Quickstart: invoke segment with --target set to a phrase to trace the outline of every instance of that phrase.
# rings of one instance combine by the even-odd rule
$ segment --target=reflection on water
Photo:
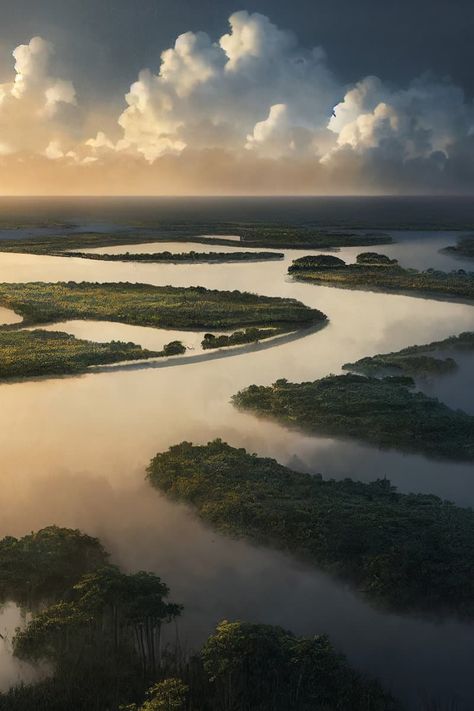
[[[44,280],[139,281],[157,284],[202,285],[212,288],[249,290],[268,295],[293,297],[324,311],[331,319],[326,329],[266,350],[168,368],[106,373],[1,385],[0,450],[2,461],[2,512],[0,534],[20,535],[50,523],[76,527],[101,537],[118,562],[130,569],[146,568],[161,573],[187,611],[181,629],[191,646],[200,643],[218,619],[238,617],[281,624],[301,634],[327,632],[358,668],[378,676],[415,707],[417,696],[428,689],[432,694],[453,691],[466,699],[466,709],[472,708],[474,685],[470,668],[474,645],[473,626],[449,621],[440,624],[385,614],[370,607],[341,584],[276,552],[223,538],[205,527],[185,508],[166,501],[144,483],[144,469],[152,455],[184,439],[201,443],[218,436],[235,445],[326,476],[350,476],[366,480],[386,475],[403,490],[439,493],[462,503],[474,504],[474,476],[473,467],[373,449],[356,443],[309,436],[234,410],[229,401],[234,392],[252,382],[267,384],[281,377],[300,382],[339,372],[342,364],[368,355],[441,339],[474,327],[473,306],[410,297],[341,290],[293,282],[285,276],[288,260],[302,253],[288,250],[286,262],[210,265],[134,264],[9,254],[0,255],[0,281]],[[68,323],[82,336],[109,339],[117,324]],[[433,265],[439,242],[448,238],[437,233],[434,240],[422,237],[427,266]],[[410,246],[406,238],[389,252],[408,262]],[[360,250],[345,250],[340,255],[349,260]],[[441,255],[445,268],[452,268],[453,258]],[[128,326],[133,334],[151,331]]]

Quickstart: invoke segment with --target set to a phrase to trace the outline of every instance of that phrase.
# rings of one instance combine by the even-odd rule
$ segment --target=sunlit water
[[[5,325],[9,325],[19,323],[22,321],[22,317],[20,316],[10,309],[4,307],[0,307],[0,326]]]
[[[328,633],[338,649],[345,652],[356,667],[381,679],[386,686],[416,709],[420,695],[460,695],[467,710],[474,704],[474,683],[471,670],[474,647],[474,626],[448,620],[437,622],[387,614],[368,605],[345,586],[281,553],[222,537],[200,523],[186,507],[170,503],[149,487],[143,478],[147,463],[155,453],[185,439],[201,444],[216,437],[300,469],[335,477],[349,476],[367,481],[386,475],[403,491],[433,492],[462,504],[474,504],[474,467],[381,450],[352,442],[309,436],[235,410],[230,403],[231,394],[253,382],[267,384],[281,377],[300,382],[339,372],[342,364],[368,355],[440,339],[474,328],[474,309],[469,305],[411,297],[341,290],[294,282],[285,276],[289,260],[303,253],[286,250],[286,262],[227,264],[136,264],[10,254],[0,255],[0,281],[126,281],[247,290],[269,295],[294,297],[327,313],[331,323],[320,331],[274,347],[218,359],[155,369],[145,368],[1,385],[0,446],[2,461],[1,535],[20,535],[52,523],[79,528],[101,538],[118,563],[131,570],[145,568],[159,573],[171,587],[173,598],[186,606],[180,629],[181,641],[191,647],[200,643],[220,618],[238,618],[280,624],[300,634]],[[424,235],[404,236],[397,245],[375,249],[399,257],[403,265],[458,269],[463,263],[437,251],[454,240],[450,234]],[[120,338],[156,348],[163,333],[153,336],[150,329],[78,321],[61,326],[78,336],[104,340]],[[460,396],[446,378],[425,384],[432,393],[444,394],[452,407],[467,402],[459,373],[455,374]],[[360,249],[341,249],[340,256],[351,262]]]
[[[198,331],[163,329],[158,329],[147,327],[133,326],[105,321],[73,320],[68,320],[40,326],[41,330],[54,331],[62,331],[72,335],[79,339],[84,339],[99,342],[109,342],[113,340],[136,343],[147,349],[160,351],[165,345],[175,340],[180,340],[187,349],[188,355],[200,354],[204,352],[201,344],[206,331]],[[224,330],[218,333],[226,333]]]

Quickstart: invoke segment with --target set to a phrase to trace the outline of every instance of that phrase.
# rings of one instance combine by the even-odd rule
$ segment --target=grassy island
[[[330,261],[327,255],[306,256],[293,261],[288,270],[289,274],[299,280],[317,284],[337,287],[400,293],[416,293],[426,296],[436,296],[467,300],[474,300],[474,272],[467,272],[461,269],[449,273],[432,269],[421,271],[401,267],[396,260],[391,260],[387,256],[374,253],[359,254],[356,263],[348,264],[338,258],[337,263]]]
[[[41,330],[0,330],[0,380],[14,379],[52,375],[85,373],[90,366],[116,363],[125,361],[140,360],[174,354],[172,349],[177,348],[176,341],[166,345],[162,351],[152,351],[135,344],[116,341],[101,343],[79,339],[66,333]]]
[[[323,480],[320,476],[295,472],[268,458],[261,458],[216,440],[203,447],[184,442],[155,457],[147,469],[150,483],[171,498],[191,504],[203,519],[223,533],[241,536],[294,553],[348,580],[373,601],[404,611],[449,611],[470,616],[474,614],[474,511],[464,509],[431,495],[398,493],[385,478],[368,484],[349,480]]]
[[[132,253],[126,252],[122,254],[100,254],[94,253],[69,251],[71,252],[60,252],[59,256],[80,258],[104,261],[127,262],[156,263],[220,263],[250,261],[263,261],[283,259],[284,254],[276,252],[201,252],[192,251],[179,253],[174,253],[167,251],[152,253]]]
[[[474,235],[470,235],[458,238],[456,245],[448,246],[441,250],[442,252],[450,255],[472,259],[474,259]]]
[[[343,364],[343,369],[357,372],[371,376],[378,376],[384,374],[402,374],[414,376],[441,375],[455,371],[458,367],[456,360],[450,356],[445,357],[446,352],[474,352],[474,332],[465,332],[457,336],[450,337],[441,341],[437,341],[424,345],[417,345],[408,347],[396,352],[365,357],[355,362]],[[432,354],[442,352],[442,356]]]
[[[365,678],[351,668],[345,658],[334,650],[326,636],[298,637],[280,627],[242,622],[222,621],[200,649],[191,655],[171,646],[164,653],[160,642],[162,629],[181,615],[182,606],[169,600],[169,588],[156,574],[144,571],[128,574],[111,564],[99,540],[76,530],[51,526],[18,539],[10,536],[0,540],[0,592],[4,599],[13,600],[31,614],[23,629],[18,629],[13,639],[13,652],[16,657],[31,663],[47,662],[51,675],[42,674],[36,683],[17,685],[0,695],[0,711],[188,711],[220,711],[224,709],[258,709],[262,711],[324,711],[329,708],[338,711],[397,711],[400,707],[376,682]]]
[[[12,309],[24,318],[24,326],[71,319],[109,320],[134,325],[162,328],[185,329],[215,328],[222,329],[254,325],[292,329],[311,325],[327,318],[319,311],[308,307],[294,299],[261,296],[246,292],[210,290],[203,287],[176,287],[124,282],[116,283],[61,282],[55,283],[32,282],[28,283],[0,283],[0,304]]]
[[[269,387],[252,385],[233,396],[233,402],[238,407],[317,434],[355,438],[377,446],[462,461],[474,461],[474,417],[463,412],[453,410],[439,401],[415,390],[413,381],[407,377],[370,378],[355,374],[336,376],[332,375],[313,382],[290,383],[282,378]]]

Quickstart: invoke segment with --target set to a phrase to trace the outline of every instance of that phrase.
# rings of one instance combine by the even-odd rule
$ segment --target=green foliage
[[[136,344],[117,341],[102,343],[79,339],[65,333],[40,330],[16,330],[0,329],[0,379],[6,379],[52,375],[83,373],[89,366],[114,363],[130,360],[141,360],[162,355],[166,353],[147,350]]]
[[[133,666],[120,666],[112,678],[110,661],[95,657],[68,669],[68,678],[64,672],[35,685],[15,687],[6,694],[0,694],[0,711],[95,711],[232,711],[343,711],[397,711],[400,706],[375,682],[364,678],[351,669],[343,656],[336,653],[325,636],[300,638],[285,630],[267,625],[222,621],[198,653],[179,666],[171,660],[159,673],[156,681],[145,694]],[[130,703],[131,699],[144,698],[143,702]]]
[[[94,622],[92,616],[77,608],[73,603],[60,602],[35,615],[25,629],[18,631],[14,639],[14,653],[19,658],[35,662],[44,660],[57,662],[77,651],[77,647],[86,647],[81,638],[81,632]]]
[[[169,678],[160,682],[149,689],[147,693],[148,699],[140,706],[133,704],[125,707],[121,707],[121,711],[183,711],[186,707],[186,700],[188,693],[188,687],[180,678]]]
[[[168,602],[169,589],[157,575],[143,571],[127,575],[114,566],[106,565],[108,557],[98,540],[76,531],[52,526],[18,540],[10,537],[0,541],[0,581],[5,599],[12,599],[33,612],[33,616],[24,629],[19,629],[13,640],[13,649],[16,656],[31,662],[48,661],[55,675],[35,685],[16,687],[7,694],[0,696],[0,709],[24,709],[69,711],[70,707],[83,711],[117,709],[120,702],[141,696],[149,681],[159,678],[162,664],[161,643],[161,627],[181,613],[181,606]]]
[[[345,267],[346,263],[341,259],[335,256],[321,254],[323,255],[310,255],[295,259],[292,263],[288,270],[291,273],[302,271],[310,271],[313,269],[335,269]]]
[[[165,345],[163,349],[163,355],[167,356],[178,355],[182,354],[186,352],[186,348],[181,341],[175,340]]]
[[[155,457],[147,470],[150,483],[172,498],[192,504],[203,519],[224,533],[240,535],[293,552],[350,581],[374,601],[380,601],[393,609],[431,611],[448,610],[470,616],[474,613],[474,511],[460,508],[433,496],[398,493],[386,479],[367,484],[350,480],[334,481],[292,471],[271,459],[256,457],[217,440],[205,446],[197,446],[184,442]]]
[[[143,679],[153,679],[161,665],[161,649],[160,638],[162,625],[169,622],[181,613],[181,606],[166,601],[169,590],[157,575],[143,571],[127,575],[114,566],[104,566],[82,577],[70,593],[70,601],[57,603],[36,614],[23,630],[19,630],[14,639],[14,652],[17,657],[35,662],[45,660],[53,663],[57,674],[69,673],[75,664],[82,668],[92,659],[108,659],[111,666],[117,669],[128,663],[140,669]]]
[[[463,270],[456,270],[449,273],[432,269],[424,271],[403,268],[384,255],[377,255],[377,262],[361,260],[358,254],[357,262],[352,264],[340,265],[331,268],[327,266],[322,267],[317,264],[314,257],[306,258],[314,262],[309,262],[302,268],[298,265],[299,260],[293,261],[288,270],[295,278],[317,284],[321,284],[345,288],[351,288],[383,291],[401,293],[408,292],[416,292],[426,295],[443,296],[470,300],[474,299],[474,272],[467,272]]]
[[[107,261],[157,263],[163,262],[178,263],[221,263],[241,261],[266,261],[270,260],[283,259],[284,253],[268,252],[197,252],[192,250],[188,252],[174,253],[167,251],[152,253],[146,253],[100,254],[85,252],[60,252],[60,256],[89,259],[103,261]]]
[[[325,709],[345,711],[369,711],[395,709],[396,705],[377,685],[361,679],[348,665],[344,658],[334,652],[327,637],[299,638],[281,628],[268,625],[223,621],[218,626],[215,633],[208,639],[201,652],[205,670],[211,681],[217,708],[245,711],[313,711]]]
[[[474,461],[474,417],[461,411],[455,411],[439,401],[413,389],[413,381],[409,378],[372,378],[354,374],[330,376],[312,382],[290,383],[282,379],[267,387],[253,385],[235,395],[232,400],[236,406],[320,434],[356,438],[378,446],[463,461]]]
[[[474,351],[474,332],[465,332],[457,336],[453,336],[443,340],[434,342],[424,345],[417,345],[408,347],[396,352],[365,357],[355,362],[343,364],[343,369],[359,372],[364,374],[377,376],[388,371],[402,372],[408,375],[440,375],[452,372],[458,368],[456,361],[452,357],[440,358],[431,354],[437,351]]]
[[[389,258],[388,256],[374,252],[365,252],[358,254],[356,260],[358,264],[364,264],[384,266],[397,265],[399,260]]]
[[[13,642],[14,655],[31,662],[48,661],[53,675],[34,684],[17,686],[0,695],[0,711],[196,711],[286,711],[290,708],[296,711],[342,711],[349,707],[355,711],[387,711],[396,709],[392,699],[383,693],[378,684],[364,680],[353,672],[342,657],[335,654],[326,638],[302,639],[277,627],[222,622],[197,656],[184,659],[178,649],[161,655],[160,628],[181,614],[181,607],[168,601],[169,589],[158,576],[148,572],[125,574],[115,566],[102,564],[106,555],[98,542],[77,531],[50,527],[22,539],[4,539],[1,544],[12,552],[15,544],[25,550],[38,567],[42,564],[53,572],[55,594],[64,591],[64,598],[36,611],[24,629],[18,630]],[[79,569],[95,566],[68,590],[63,587],[74,580]],[[86,567],[83,554],[92,547],[103,553],[99,558],[88,554]],[[18,579],[21,597],[25,597],[30,582]],[[51,584],[37,589],[45,591],[39,601],[51,598]],[[77,565],[66,559],[68,552]],[[142,704],[132,701],[145,698]]]
[[[241,331],[237,331],[229,335],[223,334],[215,336],[209,333],[205,335],[202,341],[202,347],[204,350],[250,343],[254,343],[274,336],[285,331],[278,329],[270,329],[272,328],[262,329],[252,327]]]
[[[24,317],[26,325],[72,319],[110,320],[133,325],[180,329],[220,328],[224,329],[245,326],[278,326],[292,329],[311,324],[326,318],[320,311],[308,307],[294,299],[260,296],[246,292],[209,290],[203,287],[178,287],[128,283],[53,283],[34,282],[14,284],[0,283],[0,303]]]
[[[43,600],[58,600],[65,595],[74,583],[85,574],[106,563],[108,556],[98,539],[89,536],[77,530],[50,526],[19,539],[9,536],[0,540],[0,600],[12,600],[29,608]]]

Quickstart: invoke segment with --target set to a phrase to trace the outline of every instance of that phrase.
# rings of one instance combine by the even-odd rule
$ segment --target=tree
[[[155,685],[149,689],[147,693],[148,699],[139,707],[135,704],[121,707],[121,711],[180,711],[184,710],[188,691],[188,687],[181,679],[175,678],[169,678]]]

